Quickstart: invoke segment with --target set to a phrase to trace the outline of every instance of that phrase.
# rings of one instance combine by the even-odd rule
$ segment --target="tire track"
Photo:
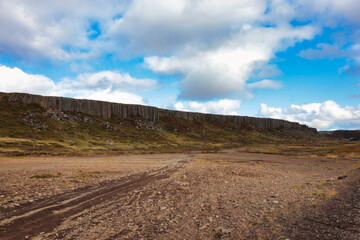
[[[0,219],[0,239],[22,239],[26,237],[32,237],[37,235],[42,232],[50,232],[58,226],[65,220],[103,202],[108,201],[121,194],[124,194],[140,188],[150,183],[167,178],[172,174],[178,170],[194,156],[192,155],[186,155],[172,160],[172,163],[162,168],[134,175],[129,177],[106,183],[101,186],[90,187],[78,190],[54,197],[20,209],[14,212],[8,213]],[[134,197],[130,202],[136,200]]]

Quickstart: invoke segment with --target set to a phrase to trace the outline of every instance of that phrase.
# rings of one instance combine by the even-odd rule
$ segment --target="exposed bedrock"
[[[76,112],[86,113],[84,114],[99,116],[108,119],[113,115],[122,118],[126,118],[132,116],[140,116],[148,120],[155,122],[164,117],[174,116],[189,120],[213,120],[221,122],[228,121],[238,125],[253,125],[257,128],[271,130],[282,128],[302,130],[303,131],[317,133],[316,129],[294,122],[283,120],[267,118],[261,118],[242,116],[208,114],[161,109],[155,107],[139,105],[129,104],[113,103],[101,101],[77,99],[58,97],[51,97],[36,95],[21,93],[0,93],[0,97],[2,98],[6,97],[9,101],[17,101],[26,104],[38,104],[45,108],[61,111]]]

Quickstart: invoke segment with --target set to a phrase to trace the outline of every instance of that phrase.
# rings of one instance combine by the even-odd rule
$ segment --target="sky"
[[[132,0],[64,0],[60,1],[46,0],[0,0],[0,92],[23,92],[35,94],[148,105],[162,108],[209,113],[276,118],[299,122],[319,130],[342,129],[360,129],[360,0],[354,0]]]

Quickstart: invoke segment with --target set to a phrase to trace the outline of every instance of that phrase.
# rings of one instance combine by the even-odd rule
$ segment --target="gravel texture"
[[[186,154],[136,155],[112,157],[69,157],[0,159],[0,238],[9,239],[23,238],[44,239],[228,239],[285,239],[297,235],[289,230],[304,218],[298,212],[306,206],[321,206],[338,195],[340,185],[352,178],[359,160],[340,158],[302,158],[289,156],[269,155],[239,152],[235,149],[213,154],[190,153]],[[41,174],[52,174],[50,178],[30,178]],[[356,231],[353,236],[359,236]]]

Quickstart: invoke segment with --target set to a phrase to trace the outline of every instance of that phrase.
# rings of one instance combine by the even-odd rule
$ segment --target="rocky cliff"
[[[77,112],[103,117],[104,119],[108,119],[113,115],[122,118],[126,118],[132,116],[140,116],[148,120],[155,122],[164,117],[176,116],[177,117],[189,120],[213,120],[221,122],[228,121],[238,125],[253,125],[258,128],[263,129],[272,130],[281,128],[292,129],[316,133],[316,129],[295,122],[291,122],[283,120],[266,118],[261,118],[242,116],[236,116],[199,113],[169,110],[148,106],[129,104],[124,104],[90,100],[66,98],[62,97],[51,97],[36,95],[21,93],[0,93],[0,98],[5,98],[9,101],[14,101],[21,102],[24,104],[38,104],[45,108],[53,109],[58,111]]]

